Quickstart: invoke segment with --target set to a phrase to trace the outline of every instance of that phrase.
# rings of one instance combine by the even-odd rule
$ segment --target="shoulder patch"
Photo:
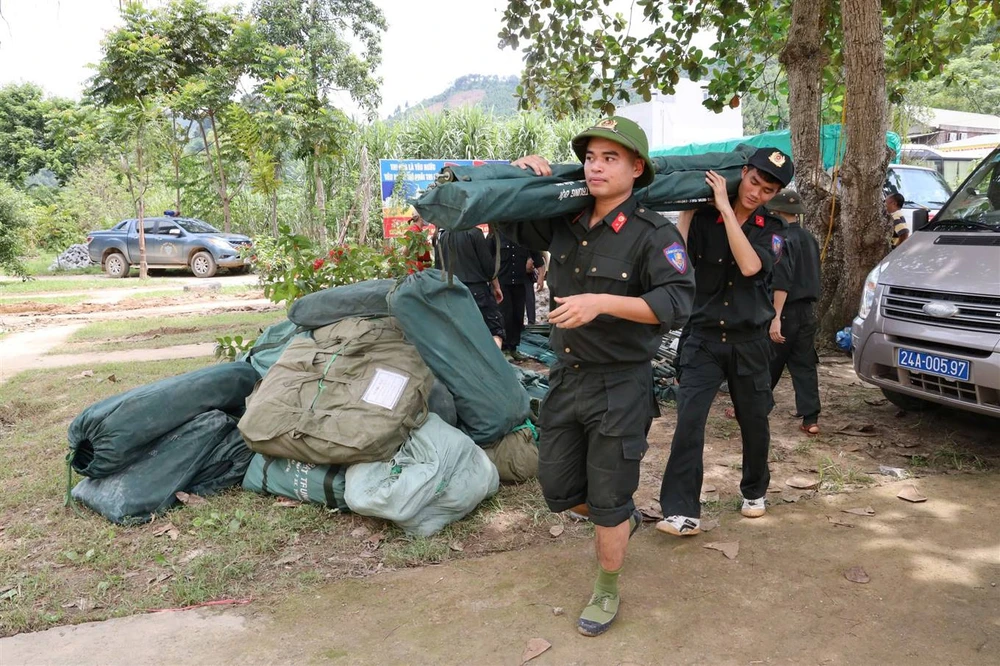
[[[677,270],[681,274],[686,274],[688,267],[688,261],[686,251],[683,244],[676,242],[663,249],[663,253],[669,264]]]
[[[771,245],[772,252],[776,258],[780,259],[782,255],[782,252],[785,240],[780,234],[772,234]]]
[[[656,228],[659,228],[671,224],[670,220],[663,215],[644,206],[639,206],[635,211],[635,216],[648,222]]]
[[[611,227],[615,233],[618,233],[622,227],[626,224],[628,220],[627,216],[624,213],[620,212],[619,213],[611,224]]]

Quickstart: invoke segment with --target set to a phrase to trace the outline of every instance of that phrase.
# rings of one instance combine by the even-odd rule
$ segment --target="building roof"
[[[1000,132],[1000,116],[942,109],[928,108],[924,109],[927,120],[920,124],[933,128],[945,129],[958,128],[964,128],[995,132]]]
[[[983,135],[937,145],[933,147],[942,153],[946,154],[951,152],[981,149],[991,150],[1000,145],[1000,133],[995,134]]]

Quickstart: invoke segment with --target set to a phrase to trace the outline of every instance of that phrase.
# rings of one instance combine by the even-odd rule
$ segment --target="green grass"
[[[122,280],[111,279],[101,275],[78,279],[52,278],[31,280],[27,281],[13,280],[6,280],[0,281],[0,296],[7,296],[15,294],[22,294],[45,293],[63,291],[87,291],[99,289],[147,287],[170,286],[177,284],[164,278],[148,278],[144,281],[133,278]]]
[[[10,306],[27,303],[33,304],[60,305],[77,305],[90,299],[85,295],[68,295],[66,296],[42,296],[38,297],[24,296],[0,296],[0,306]]]
[[[710,435],[717,438],[728,440],[732,439],[739,434],[740,430],[737,420],[722,416],[710,416],[707,423],[708,430]]]
[[[869,474],[851,465],[842,465],[835,462],[829,457],[825,457],[819,462],[818,469],[822,489],[838,492],[849,486],[859,486],[863,487],[871,485],[876,482]]]
[[[139,319],[111,320],[89,324],[73,333],[65,344],[53,349],[50,353],[72,353],[119,350],[126,346],[130,349],[147,348],[159,348],[204,342],[214,342],[217,337],[241,335],[245,339],[256,338],[259,330],[284,319],[284,309],[265,312],[234,312],[206,315],[149,318]]]
[[[49,272],[48,268],[55,260],[58,255],[56,252],[43,252],[31,257],[24,258],[24,264],[29,275],[37,276],[42,275],[68,275],[101,274],[101,269],[99,264],[82,269],[66,270],[55,272]]]
[[[77,512],[62,505],[67,488],[66,433],[69,423],[88,405],[121,392],[210,364],[208,358],[139,363],[126,363],[27,371],[0,385],[0,523],[4,527],[0,552],[0,636],[202,602],[215,599],[264,598],[312,588],[331,578],[369,575],[386,566],[412,566],[515,548],[552,539],[548,530],[554,524],[566,525],[560,539],[591,537],[590,524],[574,524],[548,512],[536,482],[504,487],[467,517],[429,538],[412,538],[387,522],[354,515],[340,515],[318,505],[279,506],[274,499],[234,488],[207,498],[205,505],[178,507],[148,525],[118,526],[80,506]],[[168,521],[177,528],[177,539],[154,535]],[[289,564],[276,564],[289,553],[299,555]],[[93,378],[75,378],[84,369],[94,370]],[[383,538],[374,547],[365,537],[378,534]],[[117,384],[104,379],[114,373]]]
[[[988,461],[975,454],[957,448],[949,444],[936,448],[930,453],[926,455],[913,455],[910,463],[912,467],[924,468],[949,469],[959,471],[984,471],[990,468]]]

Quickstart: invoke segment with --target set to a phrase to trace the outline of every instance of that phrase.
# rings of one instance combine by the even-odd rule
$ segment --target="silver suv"
[[[1000,417],[1000,148],[983,160],[929,224],[926,210],[915,210],[912,224],[917,231],[874,268],[866,279],[858,314],[853,323],[854,366],[859,377],[879,387],[890,401],[905,409],[919,409],[929,402]]]

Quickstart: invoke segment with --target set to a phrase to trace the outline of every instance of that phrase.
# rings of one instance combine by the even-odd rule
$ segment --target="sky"
[[[522,67],[521,54],[508,49],[500,51],[497,37],[506,0],[423,0],[375,0],[385,13],[389,28],[383,39],[383,62],[379,72],[383,79],[381,116],[387,116],[398,106],[415,103],[445,90],[452,81],[466,74],[518,75]],[[94,72],[86,65],[98,62],[101,56],[100,43],[105,33],[118,25],[119,0],[0,0],[0,84],[30,82],[38,84],[50,95],[79,98],[86,81]],[[235,3],[210,0],[212,7]],[[147,4],[161,4],[151,0]]]

